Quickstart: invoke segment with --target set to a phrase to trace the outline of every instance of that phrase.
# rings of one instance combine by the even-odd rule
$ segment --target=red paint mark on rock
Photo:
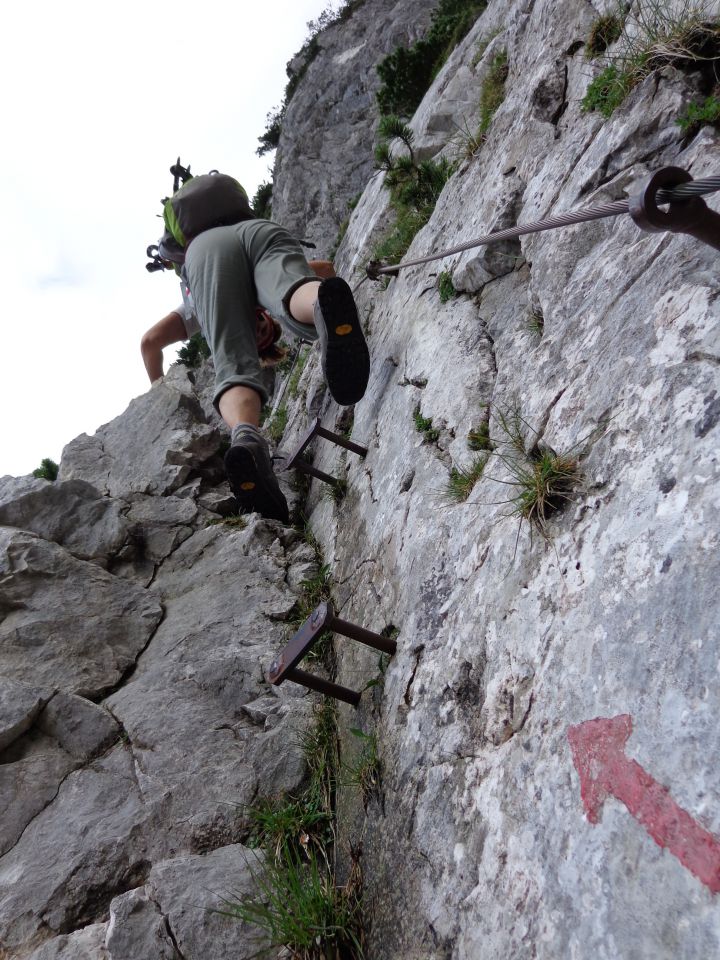
[[[581,786],[581,794],[588,820],[592,823],[598,823],[604,802],[610,795],[620,800],[660,847],[666,848],[698,879],[714,893],[720,892],[720,839],[703,828],[683,809],[674,802],[667,788],[658,783],[637,762],[625,756],[625,745],[633,730],[631,715],[621,715],[613,718],[597,718],[569,728],[567,734]]]

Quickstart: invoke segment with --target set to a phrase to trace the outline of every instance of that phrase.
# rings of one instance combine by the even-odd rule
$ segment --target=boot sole
[[[224,460],[228,478],[241,514],[258,512],[265,518],[278,520],[285,524],[289,523],[289,513],[287,503],[281,492],[271,490],[259,470],[251,451],[244,446],[233,446],[227,451]]]
[[[368,384],[370,363],[368,347],[363,333],[352,293],[346,282],[340,278],[329,278],[323,282],[318,293],[319,307],[326,330],[327,340],[323,364],[329,391],[338,404],[346,406],[356,403],[364,396]]]

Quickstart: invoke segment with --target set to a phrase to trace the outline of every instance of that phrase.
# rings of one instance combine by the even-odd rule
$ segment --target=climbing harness
[[[397,276],[399,269],[424,264],[494,242],[588,221],[629,213],[640,229],[652,232],[665,231],[687,233],[720,251],[720,215],[708,207],[701,196],[720,190],[720,176],[694,181],[687,171],[676,167],[664,167],[651,176],[637,195],[628,199],[597,205],[492,233],[434,254],[393,265],[384,265],[379,261],[371,261],[366,268],[367,278],[378,281],[383,275]],[[666,211],[659,209],[659,205],[670,205]]]

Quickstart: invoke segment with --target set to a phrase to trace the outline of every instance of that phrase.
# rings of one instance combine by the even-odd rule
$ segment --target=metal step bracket
[[[332,603],[328,601],[319,604],[270,666],[267,675],[268,681],[277,687],[286,680],[290,680],[329,696],[356,706],[359,702],[361,693],[316,676],[298,668],[298,665],[325,631],[329,631],[346,636],[389,655],[396,653],[396,644],[395,640],[370,631],[360,626],[341,619],[336,616]]]
[[[366,456],[368,452],[367,448],[323,427],[318,417],[303,437],[298,447],[285,464],[284,470],[296,469],[333,486],[337,486],[340,482],[338,479],[316,468],[301,456],[308,445],[316,436],[325,439],[362,457]]]

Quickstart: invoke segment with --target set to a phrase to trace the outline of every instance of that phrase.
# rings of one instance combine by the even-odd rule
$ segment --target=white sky
[[[256,157],[257,137],[264,131],[266,114],[281,103],[286,80],[285,65],[307,37],[307,23],[328,6],[327,0],[266,0],[262,3],[176,0],[169,3],[135,0],[114,4],[85,0],[14,2],[3,7],[0,64],[2,163],[0,181],[0,261],[3,286],[0,475],[30,473],[45,456],[59,462],[63,446],[82,432],[90,433],[123,411],[131,399],[149,388],[139,351],[141,333],[180,302],[179,283],[172,273],[147,273],[145,251],[161,234],[160,199],[173,190],[169,168],[178,156],[198,174],[216,168],[237,177],[252,197],[259,183],[269,179],[273,154]],[[165,350],[166,366],[175,359],[176,347]]]

